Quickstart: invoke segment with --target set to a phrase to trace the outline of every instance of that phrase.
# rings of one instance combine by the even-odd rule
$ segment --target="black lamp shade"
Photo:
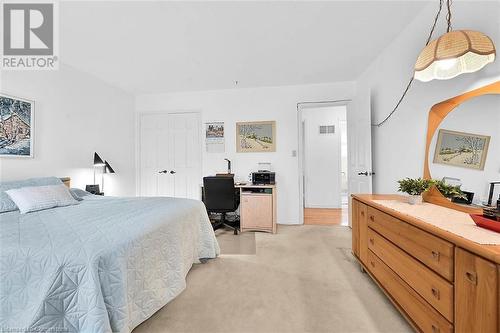
[[[104,173],[115,173],[115,172],[108,162],[106,160],[105,162]]]
[[[96,167],[97,166],[105,166],[105,163],[97,153],[95,151],[94,156],[94,164],[92,164]]]

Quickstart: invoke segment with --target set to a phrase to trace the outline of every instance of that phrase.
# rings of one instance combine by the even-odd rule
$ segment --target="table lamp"
[[[104,174],[114,174],[115,172],[114,170],[107,161],[104,161],[104,169],[102,175],[102,192],[104,192]]]

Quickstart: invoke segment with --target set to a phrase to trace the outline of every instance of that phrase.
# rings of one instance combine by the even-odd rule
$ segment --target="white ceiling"
[[[83,2],[62,2],[60,9],[60,39],[61,61],[78,69],[92,74],[111,84],[135,94],[177,91],[235,88],[235,81],[239,81],[238,87],[289,85],[354,80],[367,66],[429,2],[423,1],[386,1],[276,2],[170,2],[137,1]]]

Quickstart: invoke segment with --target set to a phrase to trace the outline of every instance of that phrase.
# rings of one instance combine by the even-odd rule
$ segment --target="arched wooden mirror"
[[[435,187],[423,195],[425,201],[473,214],[481,214],[483,207],[489,196],[491,182],[500,181],[500,80],[492,84],[473,90],[434,105],[429,112],[424,169],[424,179],[446,179],[461,185],[462,190],[474,193],[473,204],[460,204],[452,202],[447,198]],[[500,189],[499,184],[494,191],[492,203],[496,203]]]

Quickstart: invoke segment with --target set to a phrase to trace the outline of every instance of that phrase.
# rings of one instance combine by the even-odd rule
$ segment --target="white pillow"
[[[26,187],[5,191],[7,194],[17,206],[22,214],[50,208],[67,206],[77,204],[79,202],[75,200],[65,185],[61,184],[59,185],[50,185],[44,186]]]

